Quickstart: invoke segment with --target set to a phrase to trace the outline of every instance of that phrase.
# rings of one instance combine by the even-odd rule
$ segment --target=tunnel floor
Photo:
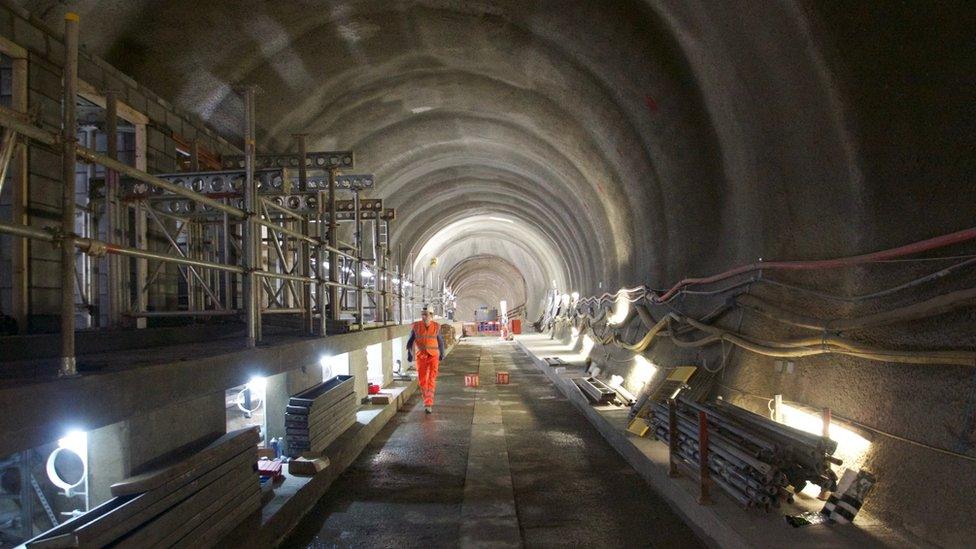
[[[348,547],[581,546],[596,547],[703,546],[694,534],[515,346],[492,339],[463,340],[441,366],[433,415],[426,415],[417,395],[377,436],[284,542],[283,547]],[[465,388],[464,374],[480,372],[480,387]],[[495,385],[495,370],[510,372],[509,385]]]

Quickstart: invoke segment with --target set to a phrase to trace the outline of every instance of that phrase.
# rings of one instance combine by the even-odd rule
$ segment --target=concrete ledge
[[[326,337],[269,337],[267,344],[247,350],[244,340],[229,338],[186,344],[80,356],[79,361],[105,362],[105,368],[97,372],[64,379],[50,378],[0,384],[0,403],[6,404],[5,413],[0,415],[0,456],[57,440],[69,426],[91,430],[160,408],[224,390],[245,383],[254,375],[270,376],[318,363],[320,356],[339,354],[406,335],[410,326],[388,326]],[[13,406],[25,402],[43,402],[45,406]]]
[[[364,405],[357,414],[357,421],[321,454],[330,460],[330,465],[313,477],[297,477],[286,474],[286,480],[275,489],[274,498],[263,506],[260,517],[253,516],[219,545],[228,547],[253,548],[277,547],[318,502],[332,484],[353,462],[371,441],[416,392],[417,384],[416,380],[408,382],[395,382],[393,386],[385,389],[395,394],[388,405]]]
[[[668,476],[668,451],[666,445],[653,439],[638,437],[626,431],[629,409],[612,406],[594,407],[571,379],[583,375],[582,364],[573,364],[564,372],[556,373],[522,341],[516,338],[516,344],[638,473],[696,532],[700,537],[712,546],[732,548],[773,547],[836,547],[909,546],[918,545],[863,512],[857,516],[857,525],[827,525],[793,528],[786,523],[782,511],[760,512],[741,508],[718,489],[713,490],[714,504],[704,506],[697,503],[697,483],[685,478],[673,479]],[[822,502],[813,498],[804,501],[802,497],[787,511],[791,514],[822,508]]]

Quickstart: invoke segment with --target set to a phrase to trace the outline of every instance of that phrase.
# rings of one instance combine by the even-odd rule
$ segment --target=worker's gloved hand
[[[407,361],[411,363],[414,361],[413,353],[412,352],[408,352],[407,357]]]

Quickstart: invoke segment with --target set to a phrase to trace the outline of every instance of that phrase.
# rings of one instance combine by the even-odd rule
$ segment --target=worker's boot
[[[426,406],[425,409],[425,413],[428,414],[432,414],[432,406]]]

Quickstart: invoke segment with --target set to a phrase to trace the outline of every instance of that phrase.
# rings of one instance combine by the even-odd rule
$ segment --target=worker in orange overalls
[[[444,341],[440,333],[440,325],[432,320],[432,314],[426,307],[422,312],[422,320],[413,323],[412,330],[407,343],[408,362],[412,362],[415,355],[417,360],[418,382],[423,396],[426,413],[431,415],[440,357],[444,355]]]

